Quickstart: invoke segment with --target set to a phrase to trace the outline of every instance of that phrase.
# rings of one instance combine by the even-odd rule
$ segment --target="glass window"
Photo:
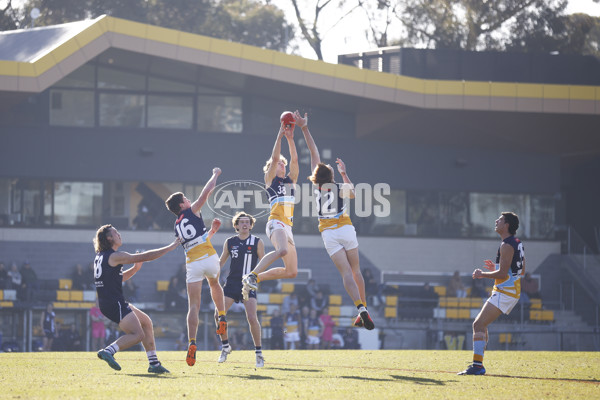
[[[163,128],[170,128],[191,129],[193,122],[193,98],[190,96],[168,96],[148,95],[148,127]]]
[[[100,224],[101,219],[103,187],[102,183],[84,182],[55,182],[54,187],[54,224],[63,225],[77,225],[88,226]]]
[[[512,211],[519,215],[523,229],[520,228],[519,233],[524,237],[528,236],[526,225],[528,218],[528,205],[527,196],[516,194],[498,194],[476,193],[469,194],[471,226],[471,235],[477,237],[496,237],[494,226],[495,220],[500,216],[502,211]]]
[[[53,87],[61,87],[84,88],[94,88],[95,84],[95,70],[93,65],[86,64],[71,73],[56,83]]]
[[[43,205],[42,186],[42,182],[38,180],[17,179],[12,185],[11,189],[12,193],[11,200],[11,217],[16,225],[38,225],[42,223],[42,209]]]
[[[440,235],[443,237],[464,237],[469,235],[469,200],[468,193],[454,192],[443,192],[439,194],[440,230]]]
[[[555,225],[555,200],[553,196],[533,195],[531,196],[531,216],[530,233],[532,238],[541,239],[554,239],[555,231],[554,229]]]
[[[439,221],[440,215],[438,194],[434,192],[409,192],[407,196],[407,214],[408,224],[406,233],[408,235],[431,236],[437,236],[439,233]]]
[[[145,96],[133,94],[101,93],[99,97],[99,118],[100,126],[119,127],[143,127],[145,118]]]
[[[95,100],[94,91],[77,90],[60,90],[54,89],[50,91],[50,106],[49,119],[50,125],[57,126],[70,126],[93,127],[95,122],[94,120]]]
[[[404,235],[406,227],[406,200],[406,191],[400,190],[391,190],[390,195],[386,196],[390,203],[390,212],[388,216],[376,217],[373,215],[366,218],[358,218],[353,220],[353,224],[354,224],[361,228],[361,231],[364,231],[363,225],[367,224],[371,226],[370,231],[371,233],[381,235]]]
[[[212,96],[198,95],[198,130],[212,132],[227,132],[238,133],[242,132],[242,101],[241,97],[233,96]]]
[[[195,93],[196,89],[194,84],[188,84],[176,81],[158,78],[150,77],[149,80],[149,91],[169,92],[188,93]]]
[[[141,90],[145,90],[145,76],[141,74],[128,72],[104,67],[98,67],[98,88],[107,89],[120,89]]]

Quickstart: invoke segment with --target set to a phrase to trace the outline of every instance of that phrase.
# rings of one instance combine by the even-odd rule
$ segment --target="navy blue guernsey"
[[[227,278],[227,282],[241,282],[243,276],[251,272],[257,264],[258,260],[258,244],[261,239],[251,234],[248,238],[242,240],[237,236],[233,236],[227,239],[227,248],[231,259],[230,266],[230,270]]]
[[[293,180],[288,176],[283,178],[275,176],[271,184],[267,189],[271,209],[270,212],[269,220],[278,220],[290,226],[293,226],[293,216],[295,200],[295,190]]]
[[[99,303],[111,303],[119,301],[125,304],[125,300],[123,295],[122,284],[123,280],[122,271],[123,265],[121,264],[115,267],[111,267],[108,262],[110,255],[116,251],[110,250],[97,253],[94,262],[94,273],[95,285],[98,297]]]

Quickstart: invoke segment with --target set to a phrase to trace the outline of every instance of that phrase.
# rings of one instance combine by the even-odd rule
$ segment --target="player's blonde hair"
[[[263,172],[266,173],[269,169],[271,165],[273,160],[272,157],[268,159],[264,167],[263,168]],[[283,161],[284,165],[288,166],[288,162],[285,156],[281,155],[278,157]]]

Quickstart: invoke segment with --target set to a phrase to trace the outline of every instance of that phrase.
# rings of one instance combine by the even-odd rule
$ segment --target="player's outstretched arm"
[[[229,257],[228,242],[229,239],[226,239],[223,246],[223,250],[220,257],[220,269],[221,267],[222,269],[226,262]]]
[[[309,130],[308,125],[308,117],[305,112],[304,117],[301,116],[298,110],[294,111],[294,116],[297,126],[301,129],[311,155],[311,173],[317,165],[321,162],[319,152],[315,142]]]
[[[208,198],[214,189],[216,185],[217,178],[221,173],[221,168],[215,167],[212,171],[212,176],[207,182],[199,196],[198,199],[191,204],[191,208],[194,213],[198,214],[203,205],[205,204]]]
[[[345,164],[339,157],[336,160],[338,171],[341,175],[344,183],[342,187],[341,196],[344,198],[355,198],[355,192],[353,184],[348,176]]]
[[[178,247],[182,242],[180,238],[176,238],[170,245],[161,248],[149,250],[139,253],[132,254],[122,251],[116,252],[111,254],[109,260],[109,265],[113,267],[123,264],[128,264],[141,263],[154,260],[159,258]]]
[[[266,186],[270,185],[276,174],[277,165],[280,159],[281,151],[281,142],[284,135],[285,127],[282,121],[272,152],[271,157],[271,161],[270,165],[268,169],[265,173],[264,179]]]
[[[216,218],[212,220],[211,227],[211,228],[208,233],[208,239],[211,239],[214,235],[219,229],[222,223],[221,223],[220,219]]]
[[[298,157],[295,143],[293,135],[293,129],[287,128],[285,130],[285,135],[288,142],[289,152],[290,152],[289,171],[288,175],[293,182],[296,183],[299,174],[299,170]]]

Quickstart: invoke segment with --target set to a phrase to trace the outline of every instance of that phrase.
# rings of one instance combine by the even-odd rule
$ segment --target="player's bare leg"
[[[246,315],[255,348],[256,363],[256,367],[264,367],[264,358],[262,354],[261,337],[261,328],[260,323],[257,317],[257,302],[255,298],[250,298],[246,301],[244,301]]]
[[[194,366],[196,359],[196,349],[197,351],[196,338],[199,319],[198,315],[200,309],[201,301],[202,281],[197,281],[199,282],[187,283],[188,299],[188,306],[187,323],[189,344],[186,357],[186,361],[189,366]]]

